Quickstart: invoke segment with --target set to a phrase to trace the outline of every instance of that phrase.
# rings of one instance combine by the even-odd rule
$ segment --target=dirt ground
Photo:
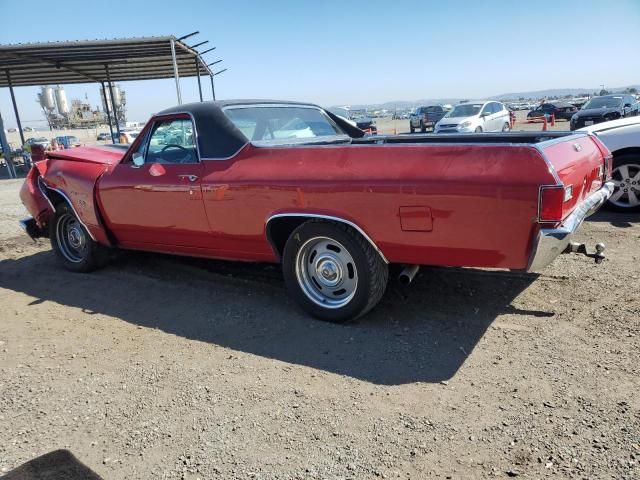
[[[602,212],[582,225],[581,240],[606,242],[608,258],[601,266],[584,257],[564,255],[539,275],[469,269],[423,268],[415,283],[406,289],[392,281],[379,307],[358,322],[340,327],[307,318],[287,297],[277,267],[174,258],[160,255],[125,253],[98,273],[70,274],[56,264],[47,242],[31,243],[12,223],[23,214],[17,198],[19,183],[2,181],[0,191],[0,472],[58,448],[66,448],[105,479],[212,479],[527,478],[640,479],[640,370],[638,353],[640,345],[640,217]]]

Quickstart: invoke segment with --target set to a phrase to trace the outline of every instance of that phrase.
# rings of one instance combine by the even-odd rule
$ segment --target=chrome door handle
[[[181,178],[185,178],[189,180],[191,182],[195,182],[199,177],[195,175],[188,175],[184,174],[186,175],[180,175],[177,177]]]

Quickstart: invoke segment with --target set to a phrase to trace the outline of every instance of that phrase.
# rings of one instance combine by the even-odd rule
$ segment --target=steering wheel
[[[166,152],[164,151],[170,148],[175,147],[176,147],[184,151],[188,151],[188,149],[180,145],[176,144],[168,144],[163,148],[162,148],[161,152]]]

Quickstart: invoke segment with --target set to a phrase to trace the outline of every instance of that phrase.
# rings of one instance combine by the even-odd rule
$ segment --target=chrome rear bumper
[[[614,188],[613,182],[606,182],[601,189],[592,194],[580,203],[569,216],[565,219],[559,227],[551,229],[540,229],[534,245],[533,253],[531,255],[527,271],[534,271],[542,269],[548,265],[560,254],[570,249],[570,244],[573,234],[578,230],[584,219],[596,212],[609,198],[612,195]]]

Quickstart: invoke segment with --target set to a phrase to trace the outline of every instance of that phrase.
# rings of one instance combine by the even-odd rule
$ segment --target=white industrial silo
[[[50,112],[54,110],[56,106],[55,104],[54,91],[51,86],[42,86],[41,91],[38,95],[38,99],[40,104],[42,108]]]
[[[69,108],[66,96],[66,92],[65,92],[63,87],[59,86],[55,88],[55,98],[57,106],[58,113],[62,115],[69,113]]]

